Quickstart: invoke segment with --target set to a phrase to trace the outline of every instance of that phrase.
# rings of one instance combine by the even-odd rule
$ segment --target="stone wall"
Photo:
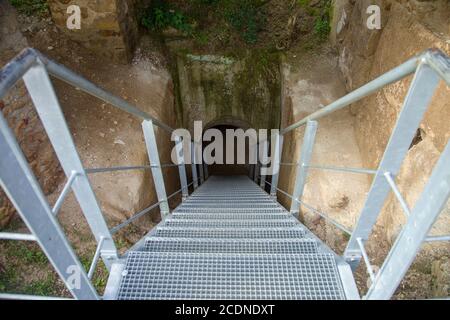
[[[339,66],[346,81],[347,91],[353,90],[429,48],[438,48],[450,55],[450,5],[448,1],[369,1],[335,1],[337,7],[334,12],[332,40],[338,49],[340,57]],[[416,138],[407,156],[397,179],[398,184],[408,203],[412,207],[420,194],[434,166],[450,137],[450,110],[449,105],[450,89],[442,81],[421,126]],[[379,164],[402,105],[411,81],[411,77],[389,86],[351,107],[355,117],[355,130],[365,167],[374,168]],[[404,222],[404,216],[397,200],[391,197],[384,208],[379,223],[380,229],[389,241],[394,240]],[[369,4],[379,4],[382,10],[382,30],[369,30],[366,26],[366,9]],[[434,233],[445,234],[450,232],[450,208],[448,207],[434,228]]]
[[[99,0],[95,1],[87,0],[50,0],[48,1],[53,20],[56,25],[71,38],[97,54],[111,59],[118,62],[129,62],[138,40],[138,29],[137,14],[138,0]],[[81,30],[69,30],[66,25],[69,15],[66,8],[71,5],[78,5],[81,9]]]

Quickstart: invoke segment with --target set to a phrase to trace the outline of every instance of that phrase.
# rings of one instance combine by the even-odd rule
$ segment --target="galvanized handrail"
[[[108,270],[115,263],[119,263],[117,252],[112,235],[121,229],[153,209],[160,205],[162,218],[169,213],[168,200],[182,191],[184,200],[188,195],[189,189],[194,184],[194,189],[198,187],[198,180],[204,181],[203,169],[200,167],[201,178],[196,177],[197,171],[195,158],[192,164],[193,180],[188,186],[182,149],[178,154],[178,164],[160,164],[153,124],[172,134],[174,129],[122,99],[113,95],[74,73],[65,67],[50,60],[34,49],[28,48],[23,51],[0,71],[0,100],[17,81],[23,78],[38,113],[68,179],[52,210],[50,208],[14,136],[0,112],[0,146],[5,153],[5,161],[0,168],[1,185],[15,205],[22,218],[29,227],[33,234],[0,233],[0,239],[34,241],[38,242],[75,298],[86,299],[99,299],[91,280],[101,256]],[[57,78],[130,114],[144,119],[143,129],[151,165],[123,167],[85,169],[82,165],[49,78],[48,73]],[[136,214],[126,221],[110,230],[108,229],[86,175],[107,172],[151,169],[155,187],[158,195],[158,202]],[[97,241],[97,246],[91,266],[87,275],[55,219],[66,197],[72,188]],[[167,198],[161,168],[178,167],[180,176],[181,188]],[[68,280],[73,266],[80,272],[80,287],[73,288]],[[35,296],[0,294],[0,298],[25,299],[43,299]],[[10,172],[17,172],[17,179],[10,177]],[[182,140],[176,139],[178,149]]]
[[[400,282],[401,277],[394,278],[386,276],[388,268],[382,268],[379,274],[374,275],[364,244],[367,240],[377,219],[388,193],[392,190],[399,201],[408,218],[408,222],[404,229],[417,227],[413,215],[420,216],[416,209],[411,210],[398,189],[394,180],[413,139],[440,79],[446,82],[450,87],[450,58],[440,51],[435,49],[430,49],[334,102],[324,108],[281,130],[281,135],[274,147],[276,155],[280,155],[278,160],[274,162],[276,173],[273,177],[272,184],[266,181],[271,187],[270,194],[274,197],[279,192],[291,198],[291,213],[298,215],[299,205],[303,205],[313,211],[320,214],[321,212],[305,204],[301,201],[309,169],[315,169],[374,175],[373,183],[355,229],[351,232],[325,215],[321,215],[329,222],[351,235],[344,257],[355,270],[361,259],[366,262],[369,274],[373,283],[366,298],[371,299],[375,297],[390,298],[394,287]],[[376,170],[352,168],[343,168],[310,164],[317,128],[317,120],[362,99],[384,87],[400,80],[414,73],[414,77],[404,104],[381,163]],[[450,141],[438,164],[421,198],[424,198],[440,189],[446,196],[438,196],[439,202],[435,201],[428,217],[426,234],[440,212],[439,210],[444,204],[444,199],[448,199],[450,192],[450,182],[449,173],[444,171],[442,164],[450,161]],[[304,125],[307,125],[299,163],[283,163],[281,157],[283,147],[284,135]],[[297,166],[297,173],[293,195],[278,189],[278,178],[280,166]],[[445,241],[450,240],[450,236],[445,236],[414,238],[409,235],[408,241],[413,244],[414,256],[423,241]],[[391,263],[399,258],[392,252],[383,265],[391,267]],[[251,173],[255,182],[259,180],[258,165],[255,165]],[[386,278],[390,278],[389,290],[383,291],[381,283]],[[405,235],[401,233],[398,242],[403,243]],[[423,205],[423,201],[418,204]]]
[[[450,80],[449,61],[447,56],[439,50],[435,49],[430,49],[377,78],[365,85],[355,90],[318,111],[291,125],[281,130],[281,134],[284,135],[302,126],[306,125],[308,121],[314,121],[326,116],[350,105],[372,94],[386,86],[396,82],[414,73],[417,69],[420,63],[424,63],[428,65],[450,86]]]
[[[1,234],[5,237],[38,241],[62,279],[68,284],[68,267],[74,266],[80,270],[81,288],[68,287],[75,298],[94,299],[99,298],[90,280],[101,255],[107,267],[120,261],[111,235],[159,205],[163,220],[169,213],[168,200],[180,193],[186,198],[190,186],[202,183],[208,175],[207,167],[200,167],[198,179],[194,153],[193,158],[193,180],[188,186],[180,139],[176,139],[178,165],[165,165],[160,163],[154,128],[155,124],[171,134],[172,128],[121,99],[107,92],[62,66],[51,61],[33,49],[27,49],[0,71],[0,99],[19,80],[23,78],[40,117],[59,158],[68,180],[52,212],[28,164],[2,114],[0,114],[0,146],[8,158],[1,159],[0,173],[2,186],[14,203],[33,235]],[[393,289],[407,266],[403,265],[394,278],[386,273],[395,261],[403,254],[409,261],[416,252],[402,252],[399,248],[404,244],[411,246],[411,250],[416,250],[422,241],[446,241],[448,236],[425,237],[444,202],[450,193],[450,174],[443,169],[450,158],[450,143],[446,148],[417,206],[410,211],[410,217],[393,250],[377,275],[373,274],[364,244],[377,218],[387,194],[391,189],[396,190],[394,180],[412,139],[440,78],[450,84],[450,59],[438,50],[429,50],[331,104],[281,131],[281,135],[273,149],[280,159],[274,162],[280,167],[283,142],[283,135],[303,125],[307,125],[300,162],[294,165],[298,167],[294,194],[290,195],[278,188],[278,171],[273,177],[272,184],[258,175],[258,164],[252,171],[256,182],[259,178],[262,188],[267,182],[271,187],[271,195],[281,192],[292,199],[291,212],[297,215],[300,204],[317,213],[351,236],[344,258],[355,267],[362,257],[368,265],[373,284],[367,297],[389,298]],[[376,171],[364,169],[328,167],[310,164],[317,128],[317,120],[363,98],[387,85],[402,79],[415,72],[415,76],[398,121],[380,165]],[[142,126],[150,162],[149,166],[122,167],[85,169],[82,165],[47,73],[56,77],[124,111],[144,119]],[[356,228],[351,232],[334,220],[303,202],[302,197],[309,169],[319,169],[376,175],[372,187]],[[132,170],[151,169],[158,199],[157,203],[138,213],[123,223],[109,231],[87,178],[88,173]],[[57,223],[54,216],[71,187],[74,191],[96,239],[98,244],[89,273],[84,272],[72,249]],[[161,170],[164,166],[179,167],[181,189],[167,197]],[[415,219],[421,220],[426,227],[416,231]],[[420,236],[416,239],[411,236],[420,231]],[[430,196],[435,200],[430,204]],[[403,199],[398,191],[398,198]],[[425,217],[422,212],[429,213]],[[390,287],[383,291],[384,286]]]

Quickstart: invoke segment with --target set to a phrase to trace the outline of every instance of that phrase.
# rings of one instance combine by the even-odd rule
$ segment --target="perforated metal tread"
[[[147,239],[143,250],[150,252],[171,252],[194,253],[219,253],[262,254],[312,254],[317,253],[317,242],[311,239],[243,239],[239,240],[233,239],[207,239],[185,238],[162,238],[152,237]]]
[[[170,300],[179,299],[193,300],[198,299],[224,300],[235,299],[241,300],[254,299],[262,300],[273,299],[295,300],[308,299],[334,300],[346,298],[339,278],[333,255],[322,254],[285,255],[211,254],[154,253],[144,252],[131,252],[128,257],[118,293],[118,300],[149,299],[166,299]]]
[[[191,220],[171,219],[167,219],[162,226],[168,227],[189,228],[217,228],[221,229],[228,228],[288,228],[298,226],[299,224],[296,220],[292,219],[280,220],[214,220]]]
[[[184,202],[145,239],[145,244],[136,251],[129,252],[118,290],[118,299],[229,299],[233,300],[298,299],[345,299],[345,296],[335,258],[332,254],[325,254],[321,244],[319,252],[319,242],[306,234],[305,227],[286,210],[246,177],[212,177]]]
[[[273,203],[236,203],[229,201],[231,202],[225,203],[188,203],[184,204],[184,202],[180,207],[180,209],[205,208],[238,208],[259,209],[257,208],[263,209],[267,209],[276,208],[280,207],[277,204]]]
[[[247,204],[251,204],[255,203],[259,204],[263,203],[264,204],[276,204],[270,199],[265,198],[258,199],[240,198],[242,199],[230,198],[226,198],[222,199],[188,199],[182,203],[185,204],[201,204],[208,203],[217,204],[217,203],[224,204],[222,203],[228,204],[232,203]]]
[[[276,213],[218,213],[188,213],[178,212],[172,214],[173,219],[188,220],[250,220],[278,220],[291,219],[292,215],[288,214]]]
[[[257,214],[261,213],[274,214],[278,213],[283,214],[287,213],[287,211],[280,208],[244,208],[246,209],[240,208],[194,208],[178,207],[173,213],[180,213],[207,214],[209,213],[214,214],[218,213],[223,214],[229,214],[229,213],[233,214],[237,213],[242,214],[247,214],[253,213]]]
[[[246,238],[263,239],[276,238],[280,239],[293,238],[303,238],[305,234],[304,230],[300,227],[286,228],[225,228],[221,229],[217,228],[186,228],[164,227],[158,227],[156,230],[154,235],[158,237],[185,238],[217,238],[240,239]]]

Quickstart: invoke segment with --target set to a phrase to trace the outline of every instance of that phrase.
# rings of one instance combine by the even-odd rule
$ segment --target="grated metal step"
[[[162,226],[167,227],[190,228],[217,228],[221,229],[228,228],[289,228],[299,226],[299,224],[294,218],[287,220],[221,220],[189,220],[171,219],[167,219]]]
[[[243,239],[239,240],[233,239],[207,239],[185,238],[162,238],[152,237],[147,239],[143,250],[150,252],[167,252],[198,253],[216,253],[257,254],[312,254],[317,253],[317,242],[311,239]]]
[[[228,197],[230,198],[218,199],[203,198],[201,199],[188,199],[183,202],[183,204],[192,204],[213,203],[228,203],[226,204],[233,203],[254,203],[261,204],[259,203],[270,204],[276,204],[270,199],[265,198],[257,199],[239,198],[234,198]]]
[[[275,208],[271,209],[263,208],[209,208],[188,208],[178,207],[173,213],[177,213],[208,214],[206,213],[213,214],[268,214],[272,213],[273,214],[285,214],[288,212],[281,208]]]
[[[159,237],[184,238],[219,238],[240,239],[247,238],[262,239],[277,238],[281,239],[292,238],[300,238],[304,237],[305,233],[303,229],[299,227],[289,228],[242,228],[238,229],[234,228],[215,229],[205,228],[185,228],[163,227],[158,227],[155,232],[155,236]]]
[[[303,225],[247,177],[211,177],[145,238],[144,245],[136,251],[129,251],[121,276],[120,285],[115,285],[114,296],[120,299],[183,299],[190,300],[201,299],[222,300],[315,299],[346,299],[334,255],[325,253],[323,246],[319,241],[310,237]]]
[[[256,208],[267,209],[278,208],[278,205],[274,203],[266,203],[268,204],[254,202],[256,203],[247,202],[249,203],[236,203],[229,201],[231,202],[225,203],[212,203],[214,202],[208,203],[184,203],[179,207],[182,208],[236,208],[249,208],[247,209]]]
[[[346,298],[339,278],[334,257],[330,254],[276,255],[209,254],[156,253],[142,252],[131,252],[128,257],[121,281],[118,296],[118,300],[166,299],[170,300],[181,299],[193,300],[197,299],[224,300],[234,299],[243,300],[254,299],[263,300],[272,299],[297,300],[306,299],[337,300]]]
[[[200,213],[196,212],[190,213],[181,212],[177,212],[172,214],[172,219],[193,220],[247,220],[275,220],[292,219],[292,215],[287,213],[253,213]]]

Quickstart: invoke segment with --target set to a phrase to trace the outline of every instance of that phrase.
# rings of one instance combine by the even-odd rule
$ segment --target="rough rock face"
[[[244,128],[249,127],[256,128],[277,128],[279,124],[280,104],[279,71],[279,63],[278,56],[269,58],[267,65],[257,65],[258,58],[252,56],[239,60],[217,56],[178,55],[177,63],[184,126],[193,129],[194,121],[202,121],[205,126],[217,124],[225,124],[230,119],[240,121],[247,125],[240,125],[236,122],[230,123]]]
[[[31,167],[38,178],[44,193],[48,194],[54,191],[61,179],[62,173],[57,159],[50,144],[32,103],[22,82],[16,85],[0,103],[0,110],[6,118],[10,126],[13,130],[20,145]],[[27,41],[22,35],[17,24],[17,17],[13,8],[7,2],[3,1],[0,4],[0,65],[2,66],[28,45]],[[14,208],[9,202],[4,193],[0,189],[0,228],[8,224],[14,213]]]
[[[338,10],[335,10],[334,31],[333,38],[340,54],[340,67],[346,81],[347,90],[353,90],[429,48],[438,48],[450,55],[450,10],[448,1],[367,1],[336,1]],[[450,138],[450,128],[447,123],[450,118],[450,109],[448,103],[450,95],[450,89],[441,82],[400,172],[397,182],[409,205],[413,207],[429,176],[433,167]],[[380,161],[397,118],[411,81],[411,77],[387,87],[351,107],[356,117],[355,128],[364,163],[368,168],[375,168]],[[394,240],[404,220],[403,213],[396,200],[392,198],[386,204],[379,222],[388,240]],[[367,6],[375,3],[381,6],[382,12],[382,30],[370,30],[366,28]],[[435,226],[435,233],[450,233],[450,216],[444,212]]]
[[[104,0],[97,1],[81,0],[74,1],[68,0],[49,0],[48,2],[53,19],[56,25],[72,39],[78,42],[99,55],[107,57],[119,62],[126,62],[131,60],[133,51],[137,43],[138,33],[138,28],[137,21],[135,17],[136,0],[120,0],[116,1]],[[66,8],[71,5],[78,5],[81,10],[81,30],[69,30],[66,25],[69,15]]]

